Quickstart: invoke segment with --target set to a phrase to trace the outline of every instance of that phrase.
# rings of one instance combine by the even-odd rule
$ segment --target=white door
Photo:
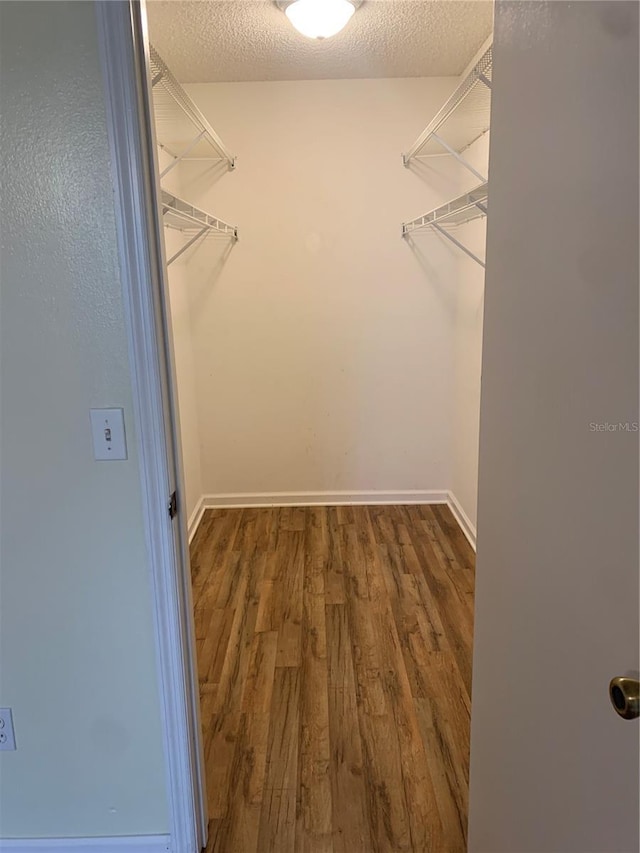
[[[638,850],[639,789],[639,725],[616,716],[608,697],[608,680],[617,675],[638,675],[638,129],[638,4],[619,2],[501,2],[496,3],[487,265],[481,418],[477,584],[470,793],[470,850],[476,853],[630,853]]]

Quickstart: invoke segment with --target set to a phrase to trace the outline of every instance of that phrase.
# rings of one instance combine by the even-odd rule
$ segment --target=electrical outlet
[[[16,746],[14,732],[11,708],[0,708],[0,750],[16,750]]]

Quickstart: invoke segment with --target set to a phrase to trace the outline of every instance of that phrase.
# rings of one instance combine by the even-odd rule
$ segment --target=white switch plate
[[[124,420],[124,412],[122,408],[112,408],[110,409],[91,409],[90,414],[92,431],[94,455],[96,461],[127,460],[127,453]]]
[[[0,750],[16,750],[16,747],[11,708],[0,708]]]

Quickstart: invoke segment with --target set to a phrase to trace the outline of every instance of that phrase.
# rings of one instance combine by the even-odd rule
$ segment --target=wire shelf
[[[154,47],[150,44],[150,68],[156,129],[158,141],[162,148],[175,159],[164,171],[161,177],[181,160],[207,160],[227,163],[229,169],[235,168],[235,159],[207,120],[171,72]]]
[[[406,237],[413,232],[427,227],[431,227],[447,238],[468,255],[484,267],[484,262],[466,247],[443,226],[452,227],[461,226],[488,214],[488,186],[486,182],[481,185],[459,197],[413,220],[402,225],[402,236]]]
[[[231,237],[234,241],[238,241],[238,231],[237,227],[226,222],[163,190],[161,194],[163,221],[166,226],[182,232],[188,239],[184,246],[168,260],[167,265],[171,263],[191,246],[200,239],[213,234]]]
[[[459,155],[490,129],[490,118],[492,70],[492,37],[490,37],[463,75],[455,91],[403,157],[404,166],[409,166],[413,159],[441,155],[447,152],[458,156],[468,168],[472,168]]]
[[[403,235],[433,224],[460,225],[486,215],[488,207],[488,184],[484,183],[473,190],[409,222],[403,224]]]

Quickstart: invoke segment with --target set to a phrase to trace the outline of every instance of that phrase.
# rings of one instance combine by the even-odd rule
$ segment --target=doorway
[[[150,45],[149,85],[155,117],[160,208],[164,229],[167,302],[184,477],[182,504],[189,519],[194,626],[211,850],[386,849],[466,850],[478,430],[491,73],[491,4],[443,4],[439,11],[451,51],[437,62],[420,60],[420,38],[406,51],[415,26],[436,41],[418,6],[405,21],[406,5],[365,4],[337,41],[309,42],[294,31],[276,3],[148,6]],[[249,61],[242,57],[257,28],[273,34],[268,47]],[[370,27],[380,36],[373,51],[353,49]],[[193,33],[194,14],[203,33]]]
[[[485,625],[490,625],[487,621],[487,615],[494,611],[500,612],[500,606],[505,605],[502,609],[502,621],[498,623],[490,619],[491,629],[488,633],[492,638],[495,633],[493,629],[494,624],[498,624],[504,627],[509,625],[510,606],[509,602],[513,597],[517,604],[521,606],[521,611],[526,614],[526,607],[528,603],[527,597],[519,594],[520,586],[511,584],[512,577],[518,579],[518,584],[523,580],[517,566],[512,560],[505,562],[505,556],[500,547],[501,538],[499,534],[500,528],[499,521],[489,511],[490,505],[485,499],[485,517],[489,519],[492,526],[494,534],[493,541],[493,546],[487,546],[493,549],[493,558],[495,561],[494,565],[503,573],[503,577],[509,579],[509,584],[507,584],[505,594],[493,599],[492,604],[489,608],[485,610]],[[579,13],[585,14],[588,21],[589,26],[594,25],[598,33],[594,40],[604,52],[609,61],[613,58],[614,52],[604,49],[610,46],[609,41],[620,31],[611,25],[611,20],[608,9],[606,10],[597,4],[589,8],[589,12]],[[260,494],[264,496],[264,492],[261,492],[256,489],[243,492],[229,492],[222,491],[213,493],[215,498],[216,504],[212,501],[209,506],[201,506],[198,515],[203,514],[208,510],[216,513],[231,509],[239,502],[243,513],[254,508],[250,505],[256,494]],[[489,842],[491,849],[497,849],[510,850],[514,849],[514,843],[517,847],[519,835],[514,823],[513,829],[509,826],[505,828],[506,836],[510,837],[506,840],[501,840],[500,825],[500,820],[493,820],[488,829],[483,828],[484,837],[492,837],[497,839],[495,843]],[[519,486],[514,482],[512,473],[508,467],[503,470],[502,456],[500,452],[493,455],[492,468],[497,465],[496,470],[485,469],[485,493],[489,496],[496,481],[495,471],[501,470],[507,483],[519,494],[518,490]],[[567,126],[569,134],[576,132],[578,141],[583,138],[582,134],[580,129],[585,125],[585,118],[586,114],[580,111],[582,102],[569,99],[567,102],[568,109],[567,114]],[[624,812],[624,821],[619,822],[618,826],[620,829],[619,835],[620,841],[615,843],[616,848],[622,850],[626,849],[624,839],[632,837],[633,831],[628,830],[633,821],[629,820],[633,813],[635,807],[631,806],[631,802],[627,796],[623,800],[615,801],[622,804],[620,807],[621,812]],[[305,493],[306,502],[303,500],[291,501],[291,492],[281,492],[266,492],[273,497],[277,496],[277,500],[272,500],[271,503],[277,503],[286,507],[292,504],[299,508],[305,504],[310,504],[319,503],[311,499],[317,497],[317,492]],[[535,718],[531,717],[530,707],[522,705],[521,710],[522,717],[528,719],[528,725],[532,727],[536,731],[540,730],[540,734],[544,737],[544,729],[543,724],[546,719],[546,715],[543,708],[538,707],[537,703],[533,703],[531,707],[535,706],[537,710]],[[583,784],[583,778],[579,779],[573,778],[573,789],[578,792],[580,797],[589,795],[586,786],[590,784],[588,780],[594,778],[594,762],[588,763],[585,758],[584,766],[587,771],[584,777],[587,781]],[[350,491],[345,496],[345,491],[337,490],[328,493],[335,497],[333,501],[325,501],[328,506],[338,504],[337,495],[343,498],[348,497],[347,504],[353,506],[358,504],[357,497],[362,497],[362,493]],[[495,706],[495,702],[487,701],[484,706],[487,710],[480,724],[486,733],[495,729],[495,721],[491,711]],[[511,435],[505,435],[500,423],[496,424],[494,420],[492,429],[494,430],[493,437],[495,443],[496,437],[500,438],[497,446],[501,447],[503,441],[506,442],[505,447],[511,447],[510,443]],[[563,829],[562,828],[563,837],[578,837],[580,833],[575,827],[569,827],[563,819],[561,815],[557,815],[557,819],[554,825],[558,828],[562,823]],[[603,838],[606,836],[606,821],[598,821],[596,811],[589,815],[594,818],[589,823],[592,832],[600,835],[604,832]],[[511,229],[508,227],[508,216],[506,220],[504,216],[509,207],[508,201],[509,195],[505,188],[507,184],[503,183],[503,192],[501,200],[503,213],[502,229],[510,233]],[[562,538],[562,531],[559,531],[557,525],[552,517],[546,516],[542,519],[542,525],[544,529]],[[578,41],[576,44],[577,51],[575,61],[579,64],[581,56],[585,60],[589,54],[589,49],[587,41]],[[476,755],[480,756],[476,766],[484,767],[485,771],[492,763],[492,756],[487,754],[486,750],[476,750]],[[537,656],[541,660],[545,658],[545,649],[544,644],[541,645],[535,642],[527,647],[532,656]],[[543,555],[544,549],[540,547],[540,540],[537,536],[529,542],[530,554],[533,558],[536,554]],[[591,719],[595,720],[603,709],[601,703],[596,698],[596,691],[592,690],[592,699],[594,704],[592,708]],[[547,778],[549,785],[549,789],[555,789],[556,783],[556,779],[549,779],[544,767],[536,765],[538,773],[538,778]],[[585,156],[590,157],[594,164],[603,165],[597,155],[597,151],[591,149],[587,146],[584,146],[584,150]],[[498,311],[498,316],[502,316],[504,305],[509,305],[509,291],[503,288],[502,291],[502,296],[505,301],[502,306],[494,306],[494,311]],[[528,837],[543,838],[544,833],[540,834],[539,827],[529,824],[527,831]],[[617,18],[619,13],[623,20],[626,13],[628,14],[629,5],[619,4],[620,8],[617,7],[612,17]],[[573,744],[572,748],[563,750],[575,756],[579,751],[574,740],[568,738],[563,741],[564,745],[569,744]],[[561,27],[559,31],[562,31],[562,26],[568,27],[570,31],[578,25],[579,21],[575,18],[570,21],[560,20]],[[563,80],[566,69],[560,60],[555,67],[554,73],[558,73]],[[620,735],[617,729],[618,734],[615,739],[617,752],[621,758],[620,750],[625,741]],[[499,805],[500,797],[509,799],[512,792],[511,788],[507,791],[503,786],[500,796],[494,803]],[[541,842],[541,849],[553,849],[554,842],[548,839]],[[223,829],[223,834],[216,834],[217,827],[212,827],[216,832],[212,833],[212,838],[226,838],[224,834],[228,829],[231,821],[227,821],[227,829]],[[629,59],[629,50],[625,53],[616,54],[616,62],[619,57],[622,64]],[[574,175],[572,161],[567,161],[565,164],[567,175]],[[504,14],[503,21],[510,21],[509,14],[509,7],[507,3],[503,6]],[[311,250],[321,248],[322,241],[318,244],[317,240],[312,240],[308,247]],[[624,564],[627,565],[632,549],[626,547],[624,551]],[[549,244],[557,245],[554,241],[556,232],[547,234]],[[628,294],[624,295],[625,304],[629,303],[632,312],[634,303],[632,299],[627,299]],[[605,87],[602,93],[603,101],[609,103],[607,94],[609,90]],[[615,186],[619,186],[621,191],[625,188],[616,181],[617,175],[611,175]],[[614,468],[618,457],[614,456],[607,457]],[[476,780],[481,780],[476,782],[476,790],[479,783],[482,784],[482,776],[478,775],[479,770],[476,770]],[[502,340],[508,351],[512,343],[511,339]],[[421,224],[416,220],[409,220],[404,223],[407,227],[413,224]],[[629,758],[629,754],[627,753],[626,762],[622,762],[628,771],[630,766]],[[529,751],[527,759],[535,765],[534,755]],[[479,819],[476,812],[475,823],[477,833],[480,826]],[[501,771],[509,767],[509,761],[505,760],[501,767]],[[483,635],[485,638],[485,661],[487,660],[486,655],[486,647],[487,630],[486,627]],[[507,641],[500,647],[504,650],[510,648],[509,643]],[[552,195],[556,191],[557,187],[555,185],[548,188]],[[555,281],[552,275],[553,270],[549,269],[549,282]],[[626,269],[625,263],[628,266],[633,266],[627,258],[622,265]],[[369,500],[362,502],[369,506],[375,505],[373,501]],[[610,306],[603,311],[600,316],[607,316]],[[503,500],[510,492],[509,488],[502,493]],[[624,623],[633,626],[634,622],[634,617]],[[463,244],[458,247],[462,251],[470,246],[465,247],[463,241],[458,241]],[[584,331],[589,323],[583,323],[579,330]],[[530,484],[536,480],[528,475],[527,482]],[[565,13],[564,7],[556,13],[560,16]],[[571,570],[575,567],[573,562],[569,561],[568,565]],[[594,388],[584,389],[590,393],[595,393]],[[538,678],[536,683],[542,684],[545,679]],[[424,216],[425,221],[423,224],[429,223],[429,216]],[[301,496],[301,491],[294,491],[293,495]],[[414,500],[409,503],[413,504],[426,503]],[[627,795],[634,785],[628,786],[626,790]],[[558,46],[554,41],[553,46],[554,51],[558,49]],[[506,164],[510,163],[508,156],[503,162]],[[553,612],[553,608],[549,609],[547,606],[546,613]],[[503,123],[503,131],[510,125]],[[584,175],[578,168],[576,175]],[[505,282],[509,276],[501,274]],[[300,331],[304,333],[305,327],[300,325]],[[542,635],[539,631],[535,636],[539,639]],[[514,508],[515,504],[507,507],[510,511]],[[558,357],[562,363],[562,353],[560,352]],[[496,366],[500,359],[494,364],[492,369],[496,370]],[[631,340],[629,335],[624,339],[628,342]],[[305,340],[302,333],[298,340]],[[242,241],[242,233],[239,228],[239,236]],[[242,419],[238,419],[237,423],[243,424]],[[484,815],[490,815],[490,810],[487,810]],[[602,643],[605,643],[606,638],[601,637]],[[523,334],[528,330],[524,328],[521,330]],[[501,588],[499,584],[493,590],[495,594],[496,588]],[[322,490],[326,499],[327,491]],[[517,734],[518,730],[516,726],[513,731]],[[504,423],[508,422],[508,418],[504,417]],[[612,74],[609,79],[611,80],[616,76]],[[475,203],[472,197],[468,202]],[[427,264],[424,271],[428,271],[429,268]],[[579,519],[577,516],[574,522],[578,523]],[[480,841],[480,843],[486,845],[486,841]],[[240,494],[242,501],[237,501]],[[525,690],[522,695],[529,695]],[[542,452],[542,444],[538,449]],[[435,208],[429,212],[432,213],[437,209]],[[595,601],[590,600],[591,604],[595,604]],[[571,74],[566,74],[567,80]],[[472,254],[476,254],[472,248],[471,250]],[[514,352],[517,352],[517,347],[514,347]],[[298,319],[303,315],[297,314]],[[485,683],[487,683],[486,674],[485,672]],[[494,381],[497,375],[494,372]],[[509,410],[508,405],[504,412]],[[395,504],[401,503],[398,499]],[[305,505],[305,514],[308,508]],[[296,803],[302,800],[297,798]],[[620,261],[620,257],[618,257],[616,262]],[[345,301],[341,307],[348,303]],[[404,497],[406,497],[406,491],[404,490]],[[604,797],[605,792],[600,791]],[[513,56],[508,58],[513,61]],[[549,387],[554,387],[552,382]],[[580,212],[576,210],[576,216]],[[568,446],[572,442],[566,442]],[[592,517],[592,511],[588,517]],[[516,66],[519,64],[514,60]],[[476,742],[478,739],[478,735],[476,735]],[[482,205],[483,200],[479,199]],[[536,444],[537,439],[532,443]],[[479,802],[477,795],[476,802]],[[531,32],[528,28],[526,32]],[[524,126],[529,126],[526,122]],[[465,529],[467,535],[469,531]],[[492,542],[488,538],[487,542]],[[485,789],[484,793],[489,793]],[[533,175],[535,170],[530,173]],[[532,573],[531,578],[535,577]],[[625,598],[628,602],[629,597]],[[497,605],[494,609],[493,604]],[[536,79],[531,77],[527,79]],[[578,183],[582,181],[581,177]],[[418,217],[419,220],[424,217]],[[560,748],[562,745],[558,742]],[[460,520],[459,514],[457,519]],[[488,743],[492,740],[489,738]],[[513,521],[517,521],[516,517]],[[512,570],[515,574],[511,574]],[[596,686],[592,684],[592,688]],[[611,709],[607,708],[607,712]],[[394,494],[401,494],[397,492]],[[562,776],[565,778],[566,774]]]

